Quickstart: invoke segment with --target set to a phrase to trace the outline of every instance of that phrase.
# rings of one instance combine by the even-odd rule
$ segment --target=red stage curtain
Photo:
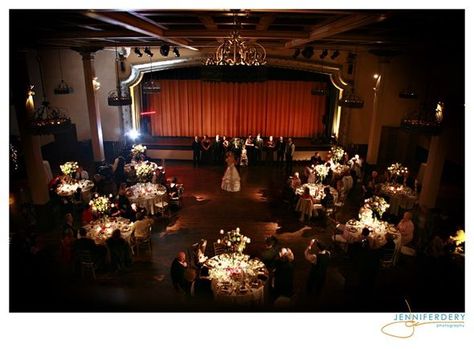
[[[325,96],[313,96],[310,90],[318,85],[313,82],[293,81],[268,81],[261,83],[244,83],[206,82],[198,80],[160,80],[161,93],[146,96],[150,111],[156,111],[152,118],[152,130],[154,136],[190,136],[207,134],[211,137],[216,134],[231,136],[244,136],[250,133],[254,135],[260,133],[264,136],[274,136],[311,137],[322,130],[322,119],[327,109]]]

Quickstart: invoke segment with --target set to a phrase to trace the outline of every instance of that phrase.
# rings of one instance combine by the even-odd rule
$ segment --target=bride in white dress
[[[240,191],[240,176],[235,166],[236,162],[233,152],[229,152],[226,156],[226,162],[228,166],[222,180],[221,188],[225,191],[236,192]]]

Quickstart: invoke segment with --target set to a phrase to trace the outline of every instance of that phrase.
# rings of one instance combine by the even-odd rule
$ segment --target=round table
[[[321,184],[306,183],[297,188],[296,187],[295,193],[298,195],[303,195],[304,191],[306,187],[309,187],[310,191],[310,195],[314,197],[315,199],[319,201],[325,196],[324,191],[325,185]],[[338,202],[338,193],[336,189],[332,187],[328,187],[330,188],[330,192],[333,196],[334,198],[334,202]]]
[[[95,241],[99,245],[104,245],[107,238],[109,238],[112,234],[115,229],[120,229],[122,238],[123,238],[130,243],[130,237],[133,231],[133,224],[129,220],[122,217],[105,217],[105,218],[92,221],[88,224],[82,227],[87,230],[87,236]]]
[[[415,191],[409,187],[403,185],[390,183],[383,183],[380,187],[380,193],[384,196],[388,197],[390,206],[388,210],[389,214],[398,215],[399,211],[399,207],[405,210],[409,210],[414,207],[417,200],[417,196]]]
[[[163,197],[166,193],[166,187],[159,184],[154,184],[149,182],[147,183],[138,183],[132,186],[127,189],[127,195],[131,203],[134,203],[138,206],[146,209],[149,214],[155,214],[155,204],[160,203],[163,199]]]
[[[209,270],[209,277],[211,280],[212,290],[216,300],[230,304],[263,305],[264,301],[264,289],[265,283],[268,278],[268,271],[263,263],[257,259],[251,259],[248,255],[236,253],[223,253],[207,260],[204,264]]]
[[[394,241],[397,247],[401,242],[401,236],[397,229],[395,225],[388,223],[384,221],[373,220],[372,222],[362,222],[359,220],[352,219],[347,221],[344,227],[343,234],[343,238],[349,243],[351,243],[360,240],[360,236],[362,233],[363,228],[367,227],[371,231],[369,236],[373,238],[374,242],[374,247],[377,248],[382,247],[387,242],[385,236],[387,233],[395,235]]]
[[[82,193],[82,197],[85,202],[88,202],[91,198],[91,191],[94,186],[94,184],[91,180],[87,180],[72,180],[68,183],[62,183],[57,187],[56,192],[59,196],[66,197],[73,196],[77,189],[81,187]]]

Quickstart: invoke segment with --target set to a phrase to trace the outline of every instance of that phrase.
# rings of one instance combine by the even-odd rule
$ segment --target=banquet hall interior
[[[243,9],[177,10],[146,9],[88,10],[10,10],[9,223],[9,262],[10,312],[403,312],[408,305],[419,312],[463,312],[465,308],[465,168],[464,121],[465,45],[464,10],[271,10]]]

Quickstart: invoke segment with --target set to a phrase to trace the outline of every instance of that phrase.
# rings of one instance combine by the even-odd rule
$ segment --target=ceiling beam
[[[271,24],[272,24],[276,17],[274,14],[265,14],[261,16],[261,17],[258,24],[257,23],[256,29],[260,31],[266,31]]]
[[[339,19],[334,20],[314,26],[311,31],[305,39],[297,39],[288,41],[285,45],[286,48],[293,48],[304,45],[311,42],[327,38],[331,36],[352,30],[366,25],[384,20],[387,15],[375,14],[352,14],[354,15],[345,16]]]
[[[218,28],[217,24],[216,24],[211,16],[208,15],[198,16],[199,19],[204,25],[208,30],[217,30]]]
[[[303,39],[307,37],[307,34],[303,32],[291,31],[272,31],[244,30],[240,30],[241,37],[245,38],[260,39],[271,38],[282,39]],[[179,38],[183,37],[188,38],[222,38],[230,36],[230,30],[169,30],[165,32],[167,37],[174,38]]]
[[[171,39],[166,36],[164,29],[159,26],[154,22],[150,20],[144,20],[141,15],[138,17],[132,13],[120,12],[100,12],[91,10],[84,12],[86,16],[111,24],[126,28],[128,30],[136,32],[151,37],[157,38],[171,44],[193,50],[197,50],[197,48],[187,45],[187,42],[181,39]]]

